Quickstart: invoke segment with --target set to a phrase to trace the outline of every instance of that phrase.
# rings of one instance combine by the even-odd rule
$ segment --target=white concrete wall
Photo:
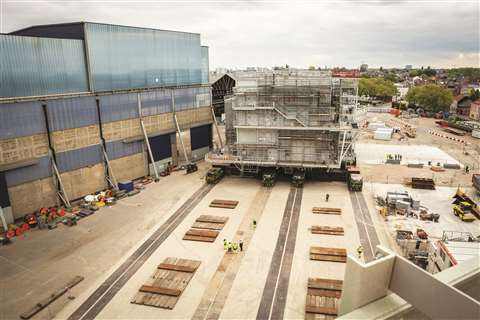
[[[387,295],[390,281],[391,274],[394,264],[395,258],[395,254],[384,247],[378,246],[376,249],[382,253],[384,257],[365,264],[350,254],[347,257],[347,261],[343,289],[338,312],[339,316],[343,315],[372,302]]]

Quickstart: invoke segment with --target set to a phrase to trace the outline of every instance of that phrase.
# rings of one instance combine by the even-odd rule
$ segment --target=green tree
[[[480,90],[476,89],[476,90],[472,88],[470,91],[470,95],[469,95],[471,100],[474,101],[478,99],[480,99]]]
[[[359,82],[359,94],[362,96],[371,96],[385,99],[397,95],[397,89],[393,83],[394,82],[381,78],[362,78]]]
[[[388,80],[394,83],[397,82],[398,82],[398,78],[395,73],[391,72],[393,73],[389,73],[384,76],[384,79]]]
[[[406,96],[406,100],[408,101],[410,105],[414,105],[422,108],[426,111],[435,112],[444,111],[448,111],[453,99],[452,93],[447,89],[443,87],[437,85],[431,84],[427,84],[427,85],[415,87],[410,88]]]
[[[476,82],[480,81],[480,68],[455,68],[457,69],[452,69],[448,70],[448,77],[450,78],[454,78],[463,77],[472,82]]]

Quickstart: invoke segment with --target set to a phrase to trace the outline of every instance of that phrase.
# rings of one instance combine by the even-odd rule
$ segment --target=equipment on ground
[[[303,186],[305,179],[305,172],[303,171],[296,171],[292,176],[292,185],[298,188],[304,187]]]
[[[186,165],[186,173],[188,174],[198,171],[198,167],[196,163],[191,162]]]
[[[210,169],[209,169],[206,175],[206,182],[209,184],[215,184],[219,182],[223,177],[224,176],[224,172],[222,168],[215,167]]]
[[[459,216],[463,221],[471,221],[475,220],[475,217],[480,220],[480,209],[478,205],[468,196],[461,189],[457,189],[456,194],[452,197],[456,200],[453,201],[454,207],[453,209],[455,214]],[[464,214],[460,215],[461,212],[464,212]],[[474,220],[470,220],[471,217]]]
[[[264,172],[262,178],[263,186],[268,187],[273,187],[274,183],[275,185],[276,177],[276,171],[274,170],[268,170]]]
[[[348,173],[347,180],[348,189],[351,191],[362,191],[363,185],[363,178],[360,174],[360,171],[358,167],[348,167],[347,170]]]
[[[471,213],[472,209],[472,205],[469,203],[464,201],[458,203],[453,206],[453,211],[455,215],[459,217],[462,221],[467,222],[472,222],[475,220],[475,216]]]

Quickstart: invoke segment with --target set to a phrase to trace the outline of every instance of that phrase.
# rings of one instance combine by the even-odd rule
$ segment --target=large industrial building
[[[189,161],[202,158],[212,144],[211,90],[208,84],[208,47],[201,46],[200,34],[84,22],[35,26],[0,36],[1,65],[0,109],[0,181],[1,205],[9,221],[41,208],[67,202],[106,188],[111,184],[124,179],[133,179],[157,172],[167,163],[178,164],[186,157]],[[181,143],[185,148],[176,148]]]
[[[234,77],[236,82],[233,93],[225,97],[226,145],[222,153],[212,153],[209,158],[214,165],[236,166],[242,171],[257,171],[263,168],[282,168],[287,172],[301,168],[312,171],[331,170],[342,168],[347,164],[355,164],[354,139],[358,130],[359,122],[363,121],[357,109],[358,80],[351,78],[333,78],[330,71],[290,70],[289,69],[263,72],[250,72],[236,73]]]

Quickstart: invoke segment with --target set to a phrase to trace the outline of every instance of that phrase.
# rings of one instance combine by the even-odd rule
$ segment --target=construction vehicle
[[[472,222],[475,220],[475,216],[471,213],[472,207],[470,203],[463,201],[456,204],[453,207],[453,211],[455,215],[459,217],[462,221],[467,222]]]
[[[454,207],[454,213],[457,215],[455,212],[459,212],[459,213],[463,211],[467,214],[471,215],[475,218],[480,219],[480,209],[478,205],[468,196],[459,188],[458,188],[455,195],[452,197],[456,200],[453,201]],[[459,215],[460,218],[465,221],[462,217],[462,216]],[[457,206],[457,210],[455,210],[455,206]],[[468,216],[467,219],[469,219]]]
[[[215,167],[210,169],[209,169],[206,175],[206,182],[209,184],[215,184],[219,182],[223,177],[224,176],[224,172],[222,168]]]
[[[186,165],[186,173],[188,174],[198,171],[198,167],[196,163],[192,162]]]
[[[351,191],[362,191],[363,185],[363,178],[360,174],[360,170],[356,167],[351,167],[347,168],[348,173],[347,180],[348,189]]]
[[[298,188],[304,187],[303,186],[305,179],[305,172],[303,171],[296,171],[292,176],[292,185]]]
[[[274,170],[268,170],[263,173],[262,178],[263,186],[267,187],[271,187],[275,184],[276,178],[276,171]]]

